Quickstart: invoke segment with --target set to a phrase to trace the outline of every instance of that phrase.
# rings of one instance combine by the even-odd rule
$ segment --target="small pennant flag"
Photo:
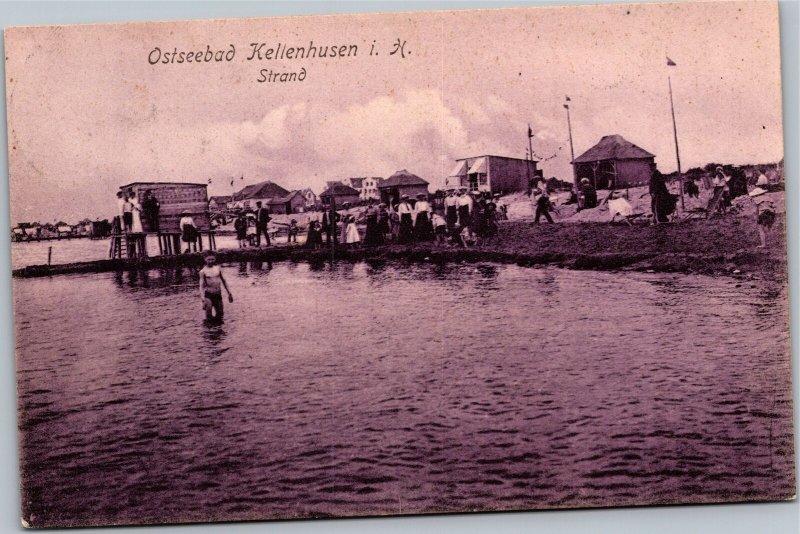
[[[208,184],[211,184],[212,183],[212,179],[209,178],[208,180]]]
[[[240,178],[240,180],[243,180],[244,179],[242,175]]]
[[[667,66],[676,66],[676,63],[667,56]]]
[[[234,184],[234,179],[232,179],[230,183],[231,186],[235,185]]]
[[[567,95],[565,95],[566,101],[569,102],[571,101],[570,97]]]
[[[531,128],[529,124],[528,131],[528,137],[531,138],[533,137],[533,133]]]
[[[565,109],[569,109],[569,105],[567,104],[563,104],[563,106]]]

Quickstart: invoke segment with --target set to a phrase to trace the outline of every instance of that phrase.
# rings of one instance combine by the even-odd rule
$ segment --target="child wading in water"
[[[210,253],[205,256],[205,265],[200,272],[200,282],[199,286],[201,299],[207,319],[211,319],[222,320],[224,313],[222,294],[222,288],[223,286],[228,294],[228,301],[232,304],[233,298],[222,273],[220,268],[216,263],[216,259],[214,254]]]

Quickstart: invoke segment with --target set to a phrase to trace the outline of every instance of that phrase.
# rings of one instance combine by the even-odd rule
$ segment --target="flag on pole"
[[[528,130],[528,137],[531,138],[533,137],[533,133],[530,125],[529,123]]]
[[[563,106],[565,109],[569,109],[569,105],[567,104],[563,104]]]
[[[231,186],[235,185],[234,184],[234,179],[232,179],[230,183]]]
[[[571,101],[570,97],[567,95],[565,95],[566,100],[567,102]]]
[[[242,176],[241,175],[240,180],[243,180],[245,178]]]
[[[676,66],[676,63],[667,56],[667,66]]]

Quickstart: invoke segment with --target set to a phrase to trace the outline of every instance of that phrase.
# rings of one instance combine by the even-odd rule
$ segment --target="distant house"
[[[395,173],[387,179],[381,181],[377,188],[379,190],[381,202],[388,204],[393,204],[398,202],[401,196],[406,195],[412,198],[416,197],[420,193],[428,194],[428,182],[418,176],[411,173],[407,170],[403,169]]]
[[[105,220],[100,220],[92,221],[91,223],[90,238],[102,238],[106,237],[110,235],[112,230],[112,226],[110,222],[104,219]]]
[[[74,227],[74,234],[80,236],[92,236],[92,221],[89,219],[85,219],[78,222]]]
[[[26,229],[19,226],[12,228],[12,240],[16,242],[23,241],[31,237],[26,233]]]
[[[235,201],[235,206],[247,209],[255,209],[257,201],[261,201],[265,205],[274,199],[287,196],[290,192],[271,181],[265,181],[255,184],[249,185],[234,194]]]
[[[346,185],[349,185],[359,191],[359,195],[362,200],[375,199],[379,199],[380,197],[378,186],[382,179],[379,177],[353,177],[345,180]]]
[[[363,177],[353,177],[349,178],[343,179],[343,183],[357,190],[358,190],[360,194],[363,187],[363,183],[364,179]]]
[[[301,213],[305,211],[306,201],[301,191],[296,190],[283,197],[275,198],[271,200],[266,204],[270,211],[275,214],[286,214]]]
[[[305,199],[306,203],[306,207],[308,207],[316,205],[318,201],[318,197],[310,188],[306,188],[301,191],[302,194]]]
[[[575,167],[575,177],[578,182],[583,178],[588,178],[596,189],[616,189],[644,185],[649,183],[653,168],[655,155],[628,141],[619,135],[606,135],[597,144],[576,158],[573,163]]]
[[[46,223],[39,228],[38,233],[38,237],[43,239],[50,238],[58,237],[58,233],[55,226],[48,223]]]
[[[541,171],[537,170],[537,161],[493,155],[485,155],[474,157],[458,159],[456,165],[449,176],[445,178],[445,188],[454,188],[465,187],[469,190],[504,194],[527,190],[530,179],[542,176]]]
[[[336,205],[340,206],[346,203],[354,204],[359,202],[360,198],[358,190],[357,190],[340,182],[338,183],[334,183],[324,190],[319,196],[324,205],[330,205],[332,199],[334,200]]]
[[[213,196],[209,198],[209,210],[217,211],[229,208],[232,204],[232,196],[228,195],[226,196]]]

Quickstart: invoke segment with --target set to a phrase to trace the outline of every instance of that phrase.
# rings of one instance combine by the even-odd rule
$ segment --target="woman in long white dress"
[[[143,233],[143,228],[141,220],[141,206],[136,198],[136,194],[132,192],[129,197],[129,202],[132,207],[132,220],[131,233]]]

